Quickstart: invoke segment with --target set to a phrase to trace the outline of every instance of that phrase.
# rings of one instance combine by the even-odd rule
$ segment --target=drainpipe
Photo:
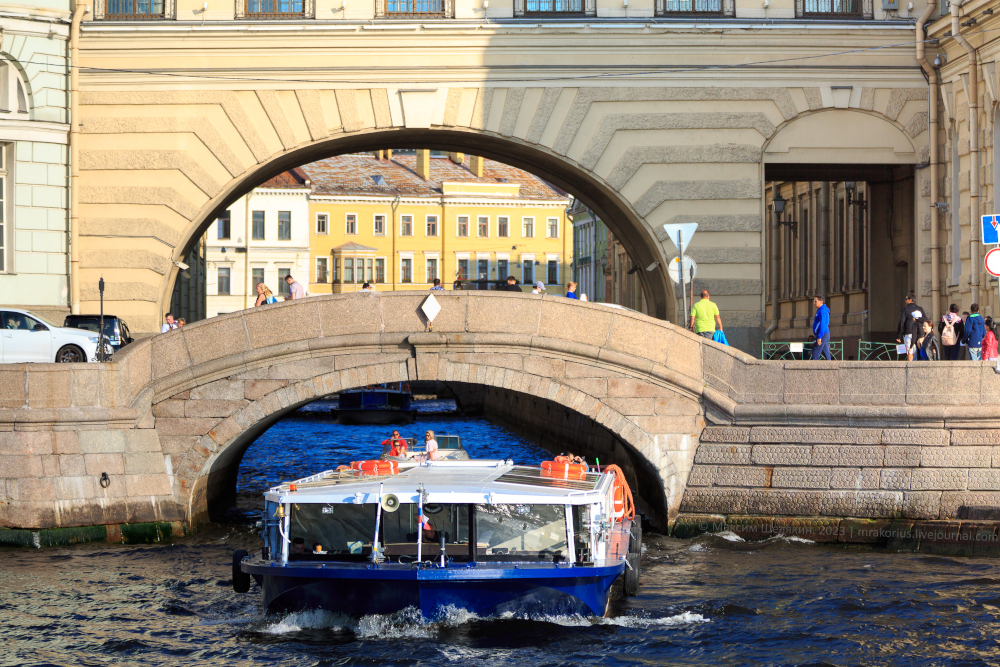
[[[70,179],[70,269],[69,273],[71,314],[80,314],[79,247],[79,156],[79,121],[78,117],[79,95],[79,76],[78,65],[80,30],[84,14],[89,12],[89,6],[77,3],[73,13],[69,40],[70,60],[69,82],[70,86],[70,126],[69,139]]]
[[[778,250],[778,217],[772,204],[771,219],[770,267],[771,281],[771,294],[772,314],[771,323],[764,333],[764,339],[768,340],[770,336],[778,327],[779,308],[778,299],[778,286],[777,281],[779,257]],[[777,182],[772,182],[772,203],[779,193]]]
[[[916,50],[916,57],[927,77],[929,90],[928,102],[929,108],[929,162],[930,196],[932,206],[930,210],[931,264],[932,322],[940,322],[941,314],[939,210],[936,204],[940,201],[938,167],[939,167],[938,124],[939,75],[936,69],[927,61],[925,53],[925,25],[937,6],[937,0],[928,0],[927,6],[917,21],[915,30]]]
[[[977,51],[960,33],[959,10],[959,2],[953,2],[951,6],[952,32],[957,42],[964,48],[968,55],[968,75],[969,81],[967,95],[969,99],[970,170],[970,191],[971,261],[972,267],[970,273],[973,303],[979,303],[980,250],[979,225],[980,218],[979,197],[979,127],[978,119],[979,109]]]

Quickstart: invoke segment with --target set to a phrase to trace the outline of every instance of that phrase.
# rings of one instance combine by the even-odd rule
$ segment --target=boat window
[[[289,553],[290,560],[313,558],[317,554],[316,545],[320,546],[319,555],[357,555],[370,554],[376,519],[376,504],[355,505],[351,504],[293,504],[290,518],[289,539],[304,538],[307,554],[301,555]]]
[[[536,555],[543,558],[547,556],[556,557],[565,555],[567,547],[566,512],[563,505],[519,504],[500,504],[496,505],[476,505],[475,510],[477,545],[477,553],[486,556],[509,555]]]
[[[440,535],[445,533],[448,556],[469,557],[469,504],[441,504],[429,503],[424,505],[424,511],[432,531],[425,531],[423,537],[423,555],[431,560],[438,555]],[[385,547],[387,556],[404,555],[416,556],[418,516],[416,503],[401,504],[396,512],[383,514],[382,519]]]
[[[458,450],[462,449],[460,438],[459,436],[435,436],[438,444],[438,448],[442,450]]]

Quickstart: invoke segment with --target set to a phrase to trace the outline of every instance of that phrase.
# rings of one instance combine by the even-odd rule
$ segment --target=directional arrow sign
[[[670,239],[680,252],[682,243],[687,248],[690,244],[691,240],[698,227],[698,223],[695,222],[691,223],[664,224],[663,228]]]
[[[982,215],[982,227],[981,240],[983,244],[995,244],[1000,243],[1000,234],[998,234],[998,224],[1000,224],[1000,216],[992,215]]]

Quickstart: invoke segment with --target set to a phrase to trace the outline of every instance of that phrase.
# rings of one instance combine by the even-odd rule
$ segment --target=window
[[[522,261],[522,283],[530,285],[534,283],[534,260],[532,259]]]
[[[426,237],[436,237],[438,234],[438,220],[437,216],[428,215],[426,218]]]
[[[525,0],[525,13],[532,13],[558,14],[573,13],[581,14],[585,11],[582,0]]]
[[[8,265],[6,259],[6,253],[9,246],[7,239],[7,235],[10,231],[7,222],[8,217],[6,216],[8,202],[6,193],[7,181],[6,163],[4,157],[6,146],[0,143],[0,272],[4,272],[8,271]]]
[[[547,264],[547,284],[551,285],[555,285],[559,284],[558,267],[558,260],[549,260]]]
[[[386,219],[384,215],[374,215],[374,234],[378,236],[384,236],[386,232],[385,231],[385,221]]]
[[[657,0],[656,7],[656,14],[661,15],[694,14],[720,14],[731,17],[735,13],[734,3],[717,0]]]
[[[412,283],[412,259],[408,258],[403,258],[401,261],[401,283]]]
[[[385,274],[385,258],[375,258],[375,283],[386,283]]]
[[[246,0],[246,12],[248,16],[259,18],[293,18],[302,17],[304,13],[304,0]],[[141,2],[144,0],[136,0]]]
[[[265,240],[265,220],[264,211],[252,211],[252,240]]]
[[[338,283],[340,274],[340,258],[334,257],[333,260],[333,268],[330,277],[332,283]]]
[[[252,285],[255,294],[256,292],[256,285],[264,282],[264,267],[251,268],[252,274]]]
[[[278,268],[278,291],[279,295],[288,296],[290,292],[289,286],[285,278],[290,275],[290,268]]]
[[[489,216],[479,216],[478,218],[477,233],[479,238],[489,238]]]
[[[559,238],[559,218],[547,218],[547,238]]]
[[[488,280],[489,276],[489,259],[477,259],[477,280]]]
[[[291,240],[291,215],[290,211],[278,211],[278,240]]]
[[[230,295],[230,287],[231,269],[227,267],[225,268],[217,268],[217,295]]]
[[[497,274],[498,280],[504,280],[510,275],[509,270],[509,262],[506,258],[501,260],[497,260]]]
[[[400,219],[400,236],[413,236],[413,219],[411,215],[403,215]]]
[[[522,238],[534,238],[534,218],[530,217],[526,217],[522,219]]]
[[[354,282],[354,258],[344,258],[343,281],[345,284]]]
[[[437,270],[437,259],[429,258],[424,261],[426,261],[426,282],[430,284],[438,277]]]
[[[865,18],[871,18],[871,3],[866,3],[863,10],[862,5],[862,0],[796,0],[796,17],[824,16],[861,18],[863,13]]]
[[[498,216],[497,220],[498,222],[498,237],[510,237],[509,224],[509,218],[506,216]]]
[[[316,257],[316,268],[315,283],[324,283],[328,282],[328,258],[324,257]]]
[[[469,216],[458,216],[457,221],[457,237],[469,237]]]
[[[227,210],[217,219],[218,237],[219,240],[229,240],[231,237],[231,213]]]
[[[444,13],[444,0],[388,0],[385,4],[385,15],[405,16],[414,15],[439,15]]]
[[[373,271],[374,259],[370,258],[363,260],[366,264],[365,281],[369,282],[373,282]]]
[[[103,18],[110,19],[139,19],[162,18],[164,14],[163,0],[108,0],[107,10]]]
[[[457,279],[463,281],[468,280],[469,272],[469,259],[458,259]]]
[[[328,234],[328,214],[324,213],[318,213],[316,217],[316,234],[324,235]]]
[[[345,224],[345,233],[349,235],[357,235],[357,216],[354,214],[347,214]]]

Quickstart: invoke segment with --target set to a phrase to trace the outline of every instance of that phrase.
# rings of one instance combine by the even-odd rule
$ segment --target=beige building
[[[710,288],[733,344],[755,352],[772,321],[770,248],[782,257],[771,216],[770,191],[773,182],[798,195],[831,189],[830,228],[864,218],[844,252],[870,247],[868,277],[906,272],[905,285],[924,291],[935,251],[929,233],[933,196],[929,167],[927,83],[918,61],[916,20],[927,6],[923,0],[893,10],[867,0],[723,0],[716,2],[586,0],[578,5],[530,0],[455,0],[442,5],[318,0],[302,4],[247,0],[226,4],[173,0],[151,5],[103,0],[83,16],[79,105],[78,250],[94,259],[77,270],[70,299],[76,308],[93,309],[92,294],[77,288],[102,273],[115,279],[107,299],[140,330],[152,331],[167,307],[179,270],[173,262],[185,257],[215,218],[246,192],[288,168],[334,155],[399,147],[434,148],[485,156],[532,172],[575,196],[606,224],[633,266],[657,266],[634,273],[647,310],[658,317],[678,320],[679,297],[663,268],[676,252],[661,227],[668,222],[699,222],[689,253],[699,262],[695,289]],[[948,58],[942,69],[941,108],[951,103],[960,137],[964,117],[961,48],[950,46],[948,20],[932,25]],[[794,291],[778,297],[780,327],[767,335],[790,337],[809,313],[798,308],[808,297]],[[868,208],[837,219],[835,194],[854,181]],[[844,327],[860,327],[857,315],[881,307],[854,295],[845,301]],[[899,236],[880,250],[873,233],[891,219]],[[960,12],[962,22],[983,9],[970,2]],[[837,286],[844,295],[866,290],[858,282]],[[978,174],[986,179],[988,150]],[[968,276],[974,257],[961,260]],[[909,251],[897,244],[912,237]]]

